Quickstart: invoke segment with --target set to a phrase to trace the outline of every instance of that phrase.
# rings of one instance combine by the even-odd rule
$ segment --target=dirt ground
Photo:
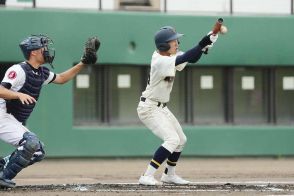
[[[0,189],[0,196],[23,196],[30,195],[34,196],[39,195],[45,196],[78,195],[92,196],[93,195],[196,195],[294,195],[294,158],[281,158],[277,159],[271,158],[182,158],[178,164],[176,172],[184,178],[194,182],[190,185],[186,186],[165,185],[153,187],[138,185],[138,178],[144,171],[150,159],[141,159],[48,159],[27,168],[22,171],[15,179],[17,187],[13,189]],[[156,178],[159,179],[164,168],[163,165],[156,174]]]

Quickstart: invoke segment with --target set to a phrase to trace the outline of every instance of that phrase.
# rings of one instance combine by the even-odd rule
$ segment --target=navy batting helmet
[[[167,51],[171,48],[170,47],[168,43],[169,41],[176,40],[185,34],[180,34],[176,32],[174,28],[170,26],[165,26],[161,28],[160,29],[160,30],[156,32],[154,39],[156,47],[159,51]]]
[[[45,62],[50,64],[51,66],[55,56],[55,52],[54,48],[50,48],[50,44],[51,46],[53,43],[53,41],[48,37],[44,35],[32,35],[23,40],[19,45],[26,60],[29,60],[30,54],[30,52],[41,48],[44,48],[44,50],[43,54]]]

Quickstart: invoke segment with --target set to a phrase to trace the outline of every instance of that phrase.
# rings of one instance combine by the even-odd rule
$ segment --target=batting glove
[[[211,31],[207,34],[210,38],[210,40],[213,44],[214,43],[216,42],[218,38],[218,34],[214,34],[216,35],[212,34],[212,31]]]

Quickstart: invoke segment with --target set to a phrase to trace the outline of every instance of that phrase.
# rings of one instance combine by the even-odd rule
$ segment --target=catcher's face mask
[[[50,64],[51,67],[54,68],[52,62],[53,64],[53,62],[55,55],[55,49],[51,46],[53,45],[53,41],[48,37],[46,36],[42,36],[41,41],[42,44],[44,48],[43,55],[44,59],[46,63]]]
[[[45,62],[46,63],[50,64],[53,69],[52,61],[53,62],[55,55],[55,50],[56,49],[52,48],[53,41],[47,36],[43,35],[39,34],[41,35],[32,35],[29,37],[23,40],[19,45],[26,59],[29,60],[30,54],[30,52],[41,48],[44,48],[43,55]]]

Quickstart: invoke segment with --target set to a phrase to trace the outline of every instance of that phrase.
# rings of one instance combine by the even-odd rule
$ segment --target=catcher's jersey
[[[179,65],[175,66],[176,57],[179,55],[183,54],[183,52],[179,52],[175,55],[167,56],[163,56],[161,55],[156,51],[152,54],[151,67],[148,83],[146,89],[142,94],[142,98],[143,97],[150,99],[154,101],[165,103],[169,102],[170,98],[170,94],[173,86],[174,79],[176,72],[176,70],[180,71],[183,70],[187,63],[187,62],[183,63]]]
[[[17,92],[18,91],[23,87],[26,81],[26,74],[24,70],[21,66],[22,63],[18,64],[16,64],[12,66],[7,70],[3,79],[1,83],[7,83],[11,84],[11,86],[10,90]],[[49,74],[48,78],[43,82],[43,85],[45,85],[52,81],[56,74],[50,71]],[[0,110],[2,110],[6,111],[6,101],[2,98],[0,98]],[[25,63],[24,61],[23,63]]]

